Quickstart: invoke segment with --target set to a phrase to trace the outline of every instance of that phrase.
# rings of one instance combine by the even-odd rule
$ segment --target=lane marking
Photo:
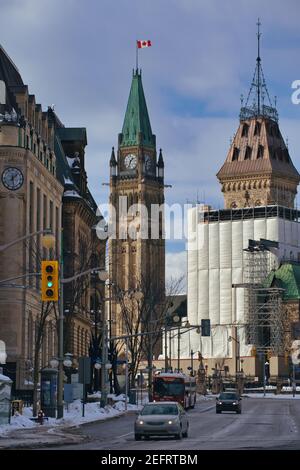
[[[129,432],[129,433],[115,437],[114,439],[122,438],[123,437],[127,436],[131,434],[133,434],[133,432]]]

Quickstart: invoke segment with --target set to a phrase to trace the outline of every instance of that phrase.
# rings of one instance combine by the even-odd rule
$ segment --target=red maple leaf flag
[[[137,40],[137,47],[140,48],[150,47],[152,45],[150,40]]]

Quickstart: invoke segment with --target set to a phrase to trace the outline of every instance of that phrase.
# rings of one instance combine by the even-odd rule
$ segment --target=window
[[[245,155],[245,160],[250,160],[251,158],[252,151],[251,147],[247,146],[246,148]]]
[[[233,151],[232,161],[234,161],[238,160],[239,153],[239,149],[235,147]]]
[[[262,159],[264,154],[264,148],[261,144],[260,146],[259,144],[257,154],[257,159]]]
[[[248,137],[249,126],[248,124],[244,124],[243,126],[242,133],[242,137]]]
[[[261,123],[257,122],[256,122],[254,131],[254,135],[260,136],[258,135],[260,135],[261,127]]]

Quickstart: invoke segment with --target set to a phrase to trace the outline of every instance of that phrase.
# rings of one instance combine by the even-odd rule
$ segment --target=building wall
[[[3,125],[1,126],[0,159],[0,175],[7,167],[15,167],[21,170],[24,176],[24,182],[21,188],[15,191],[9,190],[0,181],[0,244],[4,244],[23,236],[41,229],[50,227],[59,239],[61,224],[61,207],[62,187],[49,167],[29,148],[25,148],[21,145],[24,139],[19,139],[20,128]],[[20,389],[27,388],[27,383],[30,378],[30,365],[33,360],[35,331],[36,321],[41,312],[40,289],[40,278],[33,276],[14,281],[19,287],[15,288],[9,287],[0,289],[0,323],[1,339],[5,341],[8,355],[7,362],[12,364],[12,368],[16,367],[16,387]],[[56,256],[55,250],[51,251],[42,248],[40,235],[23,242],[19,243],[0,253],[0,279],[8,279],[28,273],[39,272],[41,259],[50,256]],[[41,365],[46,364],[49,358],[49,354],[53,356],[53,332],[54,316],[50,314],[44,344]],[[26,129],[21,131],[26,135]]]

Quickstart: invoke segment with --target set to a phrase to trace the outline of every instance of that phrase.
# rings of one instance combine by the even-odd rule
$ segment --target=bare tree
[[[151,388],[152,380],[152,367],[153,355],[158,357],[161,347],[162,331],[171,301],[181,290],[183,278],[175,279],[171,279],[167,286],[166,292],[159,283],[156,275],[148,275],[141,278],[134,289],[124,292],[120,289],[116,288],[117,298],[121,308],[121,317],[123,334],[128,336],[128,348],[130,356],[129,377],[129,385],[133,386],[141,361],[146,358],[149,372],[149,388]],[[124,349],[124,344],[119,346],[119,350]],[[142,294],[136,297],[136,293]]]

